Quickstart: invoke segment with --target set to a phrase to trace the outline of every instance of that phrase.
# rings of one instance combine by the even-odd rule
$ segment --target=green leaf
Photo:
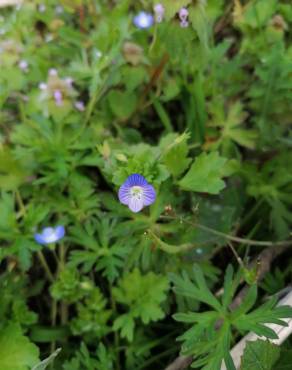
[[[171,133],[162,139],[160,145],[161,147],[165,147],[165,152],[162,157],[165,164],[169,172],[175,177],[181,175],[189,165],[191,160],[188,156],[189,149],[188,148],[187,141],[189,137],[189,134],[185,133],[179,136]]]
[[[247,312],[252,308],[256,301],[257,295],[257,286],[254,284],[255,285],[251,286],[242,303],[241,304],[238,308],[238,309],[233,312],[232,316],[235,318]]]
[[[33,367],[32,370],[44,370],[46,369],[48,365],[52,364],[55,358],[57,357],[61,350],[61,348],[59,348],[53,352],[49,357],[42,361],[38,364]]]
[[[232,299],[236,288],[238,284],[234,284],[233,279],[233,269],[232,265],[228,265],[227,269],[225,274],[222,300],[222,304],[225,309],[226,309],[231,302]]]
[[[246,8],[244,12],[243,23],[253,28],[264,27],[262,26],[266,25],[268,21],[276,10],[276,6],[277,2],[276,0],[258,0],[256,1],[252,1],[248,3]]]
[[[292,359],[292,350],[288,350],[282,349],[280,355],[280,357],[276,364],[273,366],[273,370],[289,370],[291,369]]]
[[[244,351],[243,357],[242,358],[240,370],[271,370],[273,366],[279,357],[280,353],[280,348],[268,341],[259,340],[259,339],[252,342],[248,341]]]
[[[268,323],[274,323],[278,325],[287,326],[287,323],[280,319],[292,317],[292,308],[288,306],[281,306],[275,307],[276,303],[276,299],[271,299],[255,310],[247,314],[244,314],[240,316],[236,316],[233,321],[233,325],[237,327],[240,330],[252,331],[260,336],[264,336],[271,339],[277,339],[278,337],[276,333],[271,329],[263,324]]]
[[[190,9],[190,19],[193,27],[197,33],[200,41],[202,45],[203,45],[205,49],[208,49],[208,40],[209,36],[208,23],[207,17],[205,11],[205,5],[200,3],[198,3],[198,4]]]
[[[199,192],[204,192],[212,194],[217,194],[225,187],[225,183],[221,179],[223,175],[222,171],[223,167],[226,162],[225,158],[219,156],[218,152],[213,152],[209,153],[203,153],[196,158],[190,169],[186,175],[179,181],[179,185],[185,190]]]
[[[128,339],[128,341],[132,341],[134,336],[135,322],[131,314],[124,314],[120,316],[114,321],[113,329],[116,330],[121,330],[121,337]]]
[[[39,350],[34,344],[30,342],[28,338],[22,334],[20,326],[18,324],[10,323],[0,331],[0,370],[28,370],[39,362]]]
[[[129,117],[134,111],[136,107],[137,101],[136,95],[134,93],[130,92],[124,92],[113,90],[108,94],[109,104],[111,109],[114,115],[121,119],[125,119]]]
[[[23,164],[15,159],[11,151],[7,149],[3,149],[2,150],[0,146],[0,187],[4,190],[13,190],[19,187],[23,183],[24,183],[29,176],[29,172],[25,169]]]
[[[68,327],[48,327],[37,325],[36,325],[31,328],[30,336],[33,341],[37,343],[48,343],[59,340],[59,341],[68,338],[68,337],[70,333]]]
[[[169,288],[168,279],[164,276],[150,272],[143,276],[137,268],[125,276],[120,282],[118,287],[113,287],[113,293],[117,302],[129,307],[128,309],[128,313],[121,316],[114,321],[114,329],[121,329],[121,335],[128,338],[131,341],[133,337],[134,325],[133,319],[140,318],[145,325],[152,321],[156,321],[163,318],[165,314],[160,305],[166,300],[166,293]]]
[[[188,298],[193,298],[201,301],[211,306],[217,311],[221,312],[222,308],[219,302],[215,296],[211,292],[208,287],[201,268],[197,265],[195,265],[193,270],[195,275],[196,283],[192,282],[186,272],[187,271],[183,271],[182,276],[175,274],[170,274],[170,279],[174,282],[175,286],[174,289],[177,294],[184,296]]]

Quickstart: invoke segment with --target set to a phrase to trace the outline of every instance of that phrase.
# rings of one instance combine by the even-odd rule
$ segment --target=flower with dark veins
[[[142,175],[138,174],[131,174],[126,180],[119,189],[118,195],[121,203],[128,206],[131,211],[135,213],[142,211],[143,207],[151,205],[155,201],[156,197],[156,193],[154,187],[148,183]]]
[[[60,225],[55,227],[47,227],[43,229],[41,233],[36,233],[34,236],[34,240],[35,238],[36,242],[42,245],[46,245],[55,243],[60,240],[65,236],[65,227]]]

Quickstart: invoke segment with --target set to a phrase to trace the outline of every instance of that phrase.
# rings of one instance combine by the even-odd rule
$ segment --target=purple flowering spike
[[[60,225],[54,228],[52,227],[47,227],[42,230],[42,233],[37,233],[33,236],[38,244],[45,245],[55,243],[61,239],[65,236],[65,227]]]
[[[58,75],[58,71],[54,68],[51,68],[49,71],[49,75],[52,76],[57,76]]]
[[[157,23],[161,23],[163,19],[165,11],[164,6],[161,4],[159,3],[154,6],[155,18]]]
[[[46,10],[46,5],[45,4],[41,4],[38,6],[38,10],[40,13],[44,13]]]
[[[83,102],[81,101],[76,101],[74,104],[75,107],[78,111],[83,112],[85,110],[85,106]]]
[[[188,11],[186,8],[181,8],[179,12],[179,17],[181,21],[180,24],[181,27],[184,28],[188,27],[189,24],[188,19],[189,12]]]
[[[21,70],[25,72],[29,71],[28,70],[28,62],[24,60],[21,60],[18,65]]]
[[[179,12],[179,17],[181,21],[186,21],[188,17],[189,13],[187,9],[185,8],[181,8]]]
[[[43,82],[42,81],[39,85],[39,89],[42,90],[46,90],[47,88],[47,84]]]
[[[133,20],[134,25],[138,28],[142,29],[146,29],[151,27],[152,26],[154,21],[153,16],[149,13],[142,11],[136,15]]]
[[[180,26],[183,28],[184,28],[188,27],[189,23],[188,21],[184,20],[180,22]]]
[[[74,81],[73,78],[69,77],[66,77],[65,82],[66,83],[68,87],[72,87]]]
[[[55,7],[55,13],[58,14],[62,14],[64,12],[64,8],[61,6],[59,5]]]
[[[56,104],[56,105],[61,106],[63,102],[63,98],[62,93],[60,90],[55,90],[54,93],[53,93]]]
[[[124,183],[120,188],[118,193],[119,199],[122,204],[127,205],[132,212],[136,213],[142,210],[143,207],[151,205],[155,201],[156,197],[156,193],[154,187],[148,183],[142,175],[138,174],[133,174],[128,177]]]

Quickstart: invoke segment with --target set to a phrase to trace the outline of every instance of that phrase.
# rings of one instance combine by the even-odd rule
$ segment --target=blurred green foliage
[[[223,360],[228,370],[235,369],[229,351],[233,344],[250,330],[272,340],[276,334],[264,324],[270,322],[286,325],[282,319],[291,316],[291,307],[277,308],[275,297],[291,280],[291,257],[279,259],[260,284],[257,280],[257,268],[250,269],[248,263],[264,249],[291,237],[292,211],[291,123],[292,61],[292,8],[289,0],[160,0],[165,9],[163,21],[145,30],[134,27],[133,17],[142,10],[150,12],[159,1],[103,0],[45,1],[27,0],[20,7],[0,7],[0,278],[2,297],[0,304],[0,370],[52,369],[61,370],[118,370],[163,369],[181,353],[193,357],[193,367],[207,370],[219,370]],[[118,202],[117,192],[128,176],[139,172],[156,189],[156,202],[137,215]],[[242,362],[242,369],[262,368],[275,370],[284,368],[291,357],[289,347],[277,363],[280,350],[269,342],[259,341],[247,346]],[[65,225],[66,237],[59,243],[45,247],[37,244],[33,236],[45,226]],[[231,311],[230,305],[245,279],[250,286],[240,306]],[[189,27],[181,28],[178,12],[183,6],[188,9]]]

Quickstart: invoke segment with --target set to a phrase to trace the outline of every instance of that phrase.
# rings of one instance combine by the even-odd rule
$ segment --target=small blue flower
[[[136,15],[133,20],[134,25],[139,28],[141,29],[145,29],[149,28],[153,25],[154,21],[152,14],[142,11]]]
[[[41,234],[37,233],[34,236],[35,239],[37,243],[44,245],[55,243],[64,237],[65,233],[65,229],[64,226],[59,225],[61,226],[56,226],[55,228],[51,227],[47,227],[43,229]]]
[[[156,193],[154,187],[148,183],[142,175],[138,174],[133,174],[128,177],[124,183],[119,189],[118,195],[121,203],[128,206],[131,211],[136,213],[142,210],[143,207],[151,205],[155,201],[156,197]]]

